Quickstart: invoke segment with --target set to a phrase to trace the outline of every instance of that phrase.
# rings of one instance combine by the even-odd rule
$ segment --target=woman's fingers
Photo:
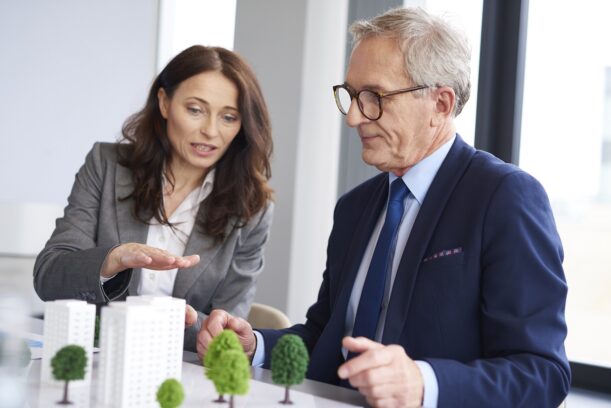
[[[102,276],[109,277],[127,269],[136,268],[145,268],[153,270],[169,270],[179,268],[189,268],[199,263],[200,258],[199,255],[179,256],[174,255],[165,250],[136,243],[128,243],[119,246],[113,249],[108,256],[104,264],[101,272]]]

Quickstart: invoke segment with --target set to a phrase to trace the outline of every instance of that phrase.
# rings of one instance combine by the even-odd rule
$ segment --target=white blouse
[[[185,248],[195,223],[196,218],[201,202],[210,195],[214,184],[215,168],[207,174],[200,188],[189,193],[168,220],[173,226],[161,224],[154,218],[150,220],[146,245],[166,250],[170,253],[179,256],[193,254],[184,254]],[[161,271],[142,268],[141,276],[137,291],[137,295],[172,295],[177,269]]]

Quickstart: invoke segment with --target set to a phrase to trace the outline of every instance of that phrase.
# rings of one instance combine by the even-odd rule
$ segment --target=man
[[[211,339],[226,327],[236,331],[249,357],[269,368],[271,350],[280,336],[286,333],[299,334],[305,342],[310,353],[309,379],[356,387],[372,406],[506,407],[557,407],[567,394],[570,382],[570,372],[563,345],[566,334],[564,311],[567,289],[562,267],[562,249],[546,194],[538,182],[520,169],[467,145],[455,132],[454,119],[469,98],[469,48],[462,35],[442,21],[417,8],[394,9],[367,22],[357,22],[350,28],[355,40],[345,83],[334,88],[336,102],[348,125],[357,129],[362,142],[362,160],[384,172],[343,195],[337,203],[327,254],[327,264],[317,301],[308,310],[306,323],[283,330],[261,330],[254,333],[248,323],[219,310],[213,311],[198,335],[198,353],[204,355]]]

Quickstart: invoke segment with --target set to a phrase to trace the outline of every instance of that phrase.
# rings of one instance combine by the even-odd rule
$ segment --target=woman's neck
[[[198,169],[191,166],[185,166],[178,163],[170,163],[170,172],[172,179],[172,184],[168,183],[169,191],[164,191],[164,193],[175,193],[184,191],[189,192],[201,185],[207,174],[207,170]],[[173,183],[173,189],[171,186]]]

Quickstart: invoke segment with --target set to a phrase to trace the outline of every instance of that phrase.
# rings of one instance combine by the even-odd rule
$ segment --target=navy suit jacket
[[[520,407],[557,407],[569,392],[570,371],[564,348],[567,330],[564,315],[567,287],[562,267],[563,251],[546,193],[535,179],[515,166],[507,164],[487,153],[473,149],[458,136],[434,179],[422,204],[400,261],[389,302],[382,343],[402,345],[411,359],[427,361],[433,368],[439,384],[438,407]],[[347,305],[362,257],[375,225],[386,202],[388,189],[388,174],[381,174],[363,183],[340,198],[336,205],[333,228],[328,243],[326,268],[317,301],[308,309],[306,322],[284,330],[261,330],[265,341],[266,368],[270,365],[271,351],[280,336],[286,333],[301,335],[310,353],[309,379],[338,384],[337,368],[343,361],[341,346]]]

